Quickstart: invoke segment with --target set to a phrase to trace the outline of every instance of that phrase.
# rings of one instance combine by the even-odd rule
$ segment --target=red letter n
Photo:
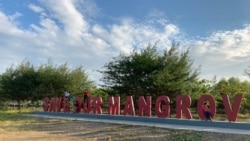
[[[139,99],[138,104],[139,102],[138,107],[139,105],[139,111],[138,115],[140,116],[144,116],[142,115],[144,114],[149,117],[150,115],[151,117],[151,96],[147,96],[146,99],[147,97],[147,103],[145,100],[144,96],[140,96]]]

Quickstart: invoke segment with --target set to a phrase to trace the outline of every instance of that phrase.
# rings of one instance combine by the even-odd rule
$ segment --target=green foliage
[[[153,96],[165,94],[173,98],[177,94],[182,93],[186,93],[192,90],[197,90],[193,88],[196,87],[198,83],[197,76],[198,78],[198,69],[192,69],[192,60],[188,57],[189,51],[187,50],[181,53],[178,49],[178,44],[173,43],[173,46],[168,50],[166,49],[162,55],[157,50],[156,44],[152,46],[149,43],[148,47],[139,51],[134,51],[128,56],[124,55],[120,55],[117,57],[113,58],[113,60],[104,65],[104,70],[100,71],[103,75],[104,86],[112,92],[112,94],[122,94],[135,96],[144,95],[149,95]]]
[[[37,74],[36,73],[33,66],[28,62],[24,62],[24,60],[15,70],[12,65],[9,69],[8,67],[7,71],[2,75],[1,76],[1,92],[3,95],[4,99],[10,99],[18,101],[19,104],[21,100],[29,99],[27,98],[34,94],[33,93],[35,88],[35,85],[37,85],[37,81],[36,78]]]
[[[59,96],[63,96],[63,92],[65,91],[65,86],[68,82],[67,83],[67,79],[65,76],[67,72],[65,72],[67,68],[66,69],[66,65],[61,65],[63,66],[56,67],[52,64],[48,63],[49,64],[44,64],[40,66],[37,72],[38,74],[39,85],[38,85],[36,90],[36,94],[38,94],[39,98],[46,97]]]
[[[228,79],[222,78],[219,82],[214,85],[211,92],[217,101],[218,103],[219,108],[223,108],[222,105],[221,94],[225,94],[229,95],[231,101],[233,101],[234,98],[236,94],[243,94],[243,98],[241,106],[241,112],[245,113],[248,112],[249,112],[250,104],[249,105],[250,101],[250,82],[246,81],[241,82],[239,78],[232,77]]]
[[[216,85],[216,79],[215,77],[211,80],[204,79],[200,80],[197,80],[193,81],[192,85],[189,89],[187,93],[188,94],[189,94],[192,100],[192,106],[190,107],[196,107],[197,105],[198,100],[201,96],[205,94],[209,94],[211,91],[214,85],[215,83]]]
[[[155,84],[158,90],[160,90],[160,93],[165,94],[172,94],[177,95],[175,94],[185,93],[189,92],[191,88],[194,88],[191,86],[196,86],[193,84],[197,83],[198,71],[197,69],[193,70],[192,66],[192,62],[189,58],[188,53],[189,55],[189,51],[187,50],[184,52],[179,52],[178,48],[178,44],[173,44],[172,48],[169,49],[164,51],[164,55],[159,57],[159,61],[158,61],[160,66],[158,70],[156,72],[154,79]]]
[[[0,76],[0,84],[1,96],[2,100],[15,100],[19,102],[21,101],[28,100],[35,101],[40,100],[45,97],[52,97],[63,96],[65,90],[70,91],[72,96],[80,95],[85,88],[90,89],[94,87],[93,82],[89,81],[87,76],[82,67],[78,67],[74,69],[70,70],[67,64],[62,64],[64,65],[57,66],[53,64],[49,61],[45,64],[40,65],[36,70],[28,61],[24,61],[15,68],[12,66],[6,70],[7,71]]]
[[[85,72],[82,67],[78,67],[74,69],[69,73],[68,72],[67,78],[68,82],[66,86],[66,89],[70,91],[73,95],[78,96],[82,96],[82,91],[83,93],[84,89],[89,89],[91,94],[94,89],[95,89],[94,84],[94,82],[89,80],[88,79],[88,78]]]

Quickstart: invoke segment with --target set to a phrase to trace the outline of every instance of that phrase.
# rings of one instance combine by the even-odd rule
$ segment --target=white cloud
[[[146,47],[149,42],[153,43],[160,40],[158,45],[163,48],[171,46],[172,39],[181,40],[183,44],[190,47],[190,55],[194,60],[195,66],[202,65],[202,77],[211,78],[215,75],[220,76],[231,76],[231,74],[241,75],[249,60],[247,58],[250,54],[249,46],[250,40],[250,26],[248,25],[241,29],[229,31],[218,31],[203,39],[199,39],[188,41],[182,37],[180,29],[175,25],[169,22],[164,14],[157,10],[150,13],[150,19],[139,22],[130,17],[120,19],[120,24],[111,24],[107,26],[102,25],[89,19],[79,7],[80,2],[83,6],[85,1],[71,0],[42,0],[41,6],[30,4],[29,8],[38,13],[40,17],[39,24],[30,23],[30,29],[19,29],[15,22],[10,19],[10,16],[0,11],[0,50],[1,48],[0,72],[4,72],[6,67],[9,67],[12,63],[17,64],[24,59],[30,60],[32,64],[39,65],[46,62],[49,57],[57,64],[61,64],[66,62],[72,67],[82,65],[87,71],[92,79],[97,80],[101,77],[95,70],[99,69],[113,57],[121,53],[128,53],[135,48],[137,49]],[[98,11],[94,5],[88,12],[94,13]],[[161,17],[155,17],[156,13],[161,13]],[[16,22],[19,19],[13,18]]]
[[[228,78],[233,76],[245,79],[247,78],[243,75],[244,69],[250,64],[249,60],[250,52],[250,25],[246,25],[243,29],[237,29],[230,31],[218,31],[213,33],[208,37],[203,39],[199,39],[190,41],[189,45],[191,50],[191,54],[195,61],[198,66],[198,64],[202,65],[202,71],[203,76],[210,76],[214,74],[219,77],[224,77]]]
[[[15,22],[15,21],[17,18],[22,16],[22,14],[18,12],[15,13],[15,14],[8,16],[8,17],[11,22]]]
[[[41,7],[33,4],[29,4],[28,7],[33,11],[37,13],[40,13],[44,11],[45,10]]]
[[[88,33],[89,27],[89,25],[85,18],[76,8],[73,2],[75,1],[65,0],[43,0],[43,2],[49,9],[52,13],[53,18],[54,18],[60,22],[63,26],[65,33],[69,36],[71,36],[78,40],[80,40],[80,38],[85,36],[86,33]]]
[[[16,24],[15,19],[21,15],[20,13],[15,13],[17,14],[7,16],[2,12],[0,10],[0,25],[1,23],[0,29],[0,33],[3,34],[3,33],[6,34],[18,34],[22,32],[22,31],[17,28],[16,26],[17,22]]]

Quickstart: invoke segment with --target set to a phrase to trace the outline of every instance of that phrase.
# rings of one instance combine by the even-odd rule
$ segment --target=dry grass
[[[168,141],[214,141],[250,141],[250,135],[239,135],[231,134],[213,133],[192,131],[172,130],[153,127],[136,126],[128,125],[123,125],[103,123],[90,122],[82,121],[66,120],[52,119],[40,118],[24,117],[19,114],[15,113],[7,113],[0,112],[0,141],[66,141],[71,140],[76,141],[80,140],[93,141],[108,141],[125,140],[140,141],[138,140],[147,141],[154,140],[163,141],[167,140]]]

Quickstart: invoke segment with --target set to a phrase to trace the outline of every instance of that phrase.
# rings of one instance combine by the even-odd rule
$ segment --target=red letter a
[[[126,101],[124,111],[124,115],[128,114],[134,116],[135,114],[134,106],[133,97],[132,96],[128,96]]]

